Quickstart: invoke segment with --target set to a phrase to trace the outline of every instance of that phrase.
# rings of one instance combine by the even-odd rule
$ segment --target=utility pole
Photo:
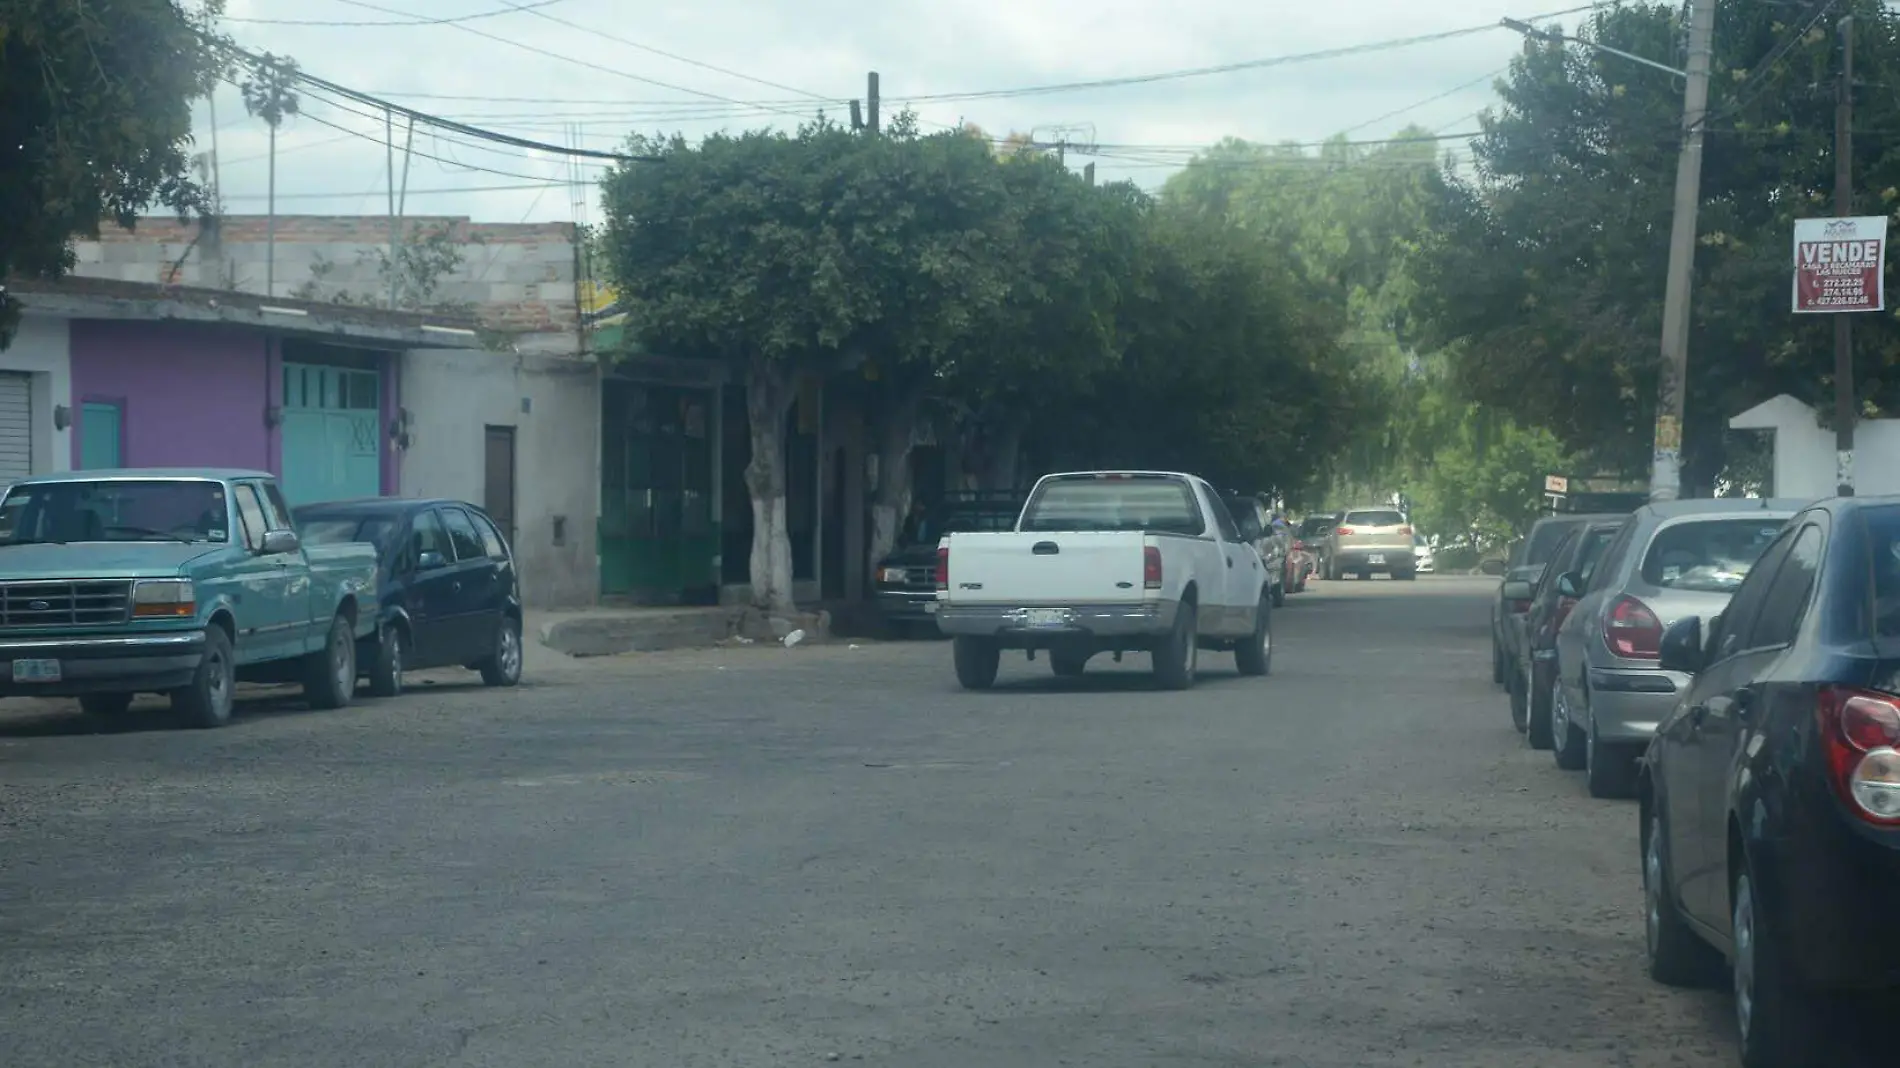
[[[1095,163],[1091,162],[1084,166],[1084,178],[1088,186],[1095,186]]]
[[[1835,431],[1837,454],[1837,494],[1846,498],[1854,495],[1854,463],[1856,410],[1851,313],[1834,314]],[[1852,169],[1853,77],[1853,19],[1848,16],[1840,19],[1838,26],[1842,44],[1842,60],[1838,83],[1835,128],[1835,215],[1844,219],[1854,215],[1854,195]]]
[[[387,300],[387,308],[393,311],[396,305],[397,291],[394,267],[396,262],[398,235],[398,225],[395,207],[395,167],[393,125],[393,111],[385,108],[386,177],[388,226],[388,261],[391,267]]]
[[[866,114],[867,126],[870,133],[875,135],[880,132],[880,90],[878,73],[874,71],[867,74]]]
[[[1687,381],[1688,350],[1691,331],[1691,295],[1698,222],[1704,135],[1717,0],[1689,0],[1690,20],[1683,118],[1683,138],[1678,161],[1666,282],[1650,490],[1651,501],[1675,500],[1681,496],[1681,445]]]

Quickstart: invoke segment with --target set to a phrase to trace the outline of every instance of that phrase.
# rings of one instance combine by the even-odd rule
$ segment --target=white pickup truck
[[[941,630],[953,637],[956,674],[966,690],[992,687],[1004,648],[1047,653],[1057,676],[1078,676],[1097,653],[1151,652],[1156,680],[1166,689],[1186,689],[1194,684],[1200,649],[1232,649],[1241,674],[1267,675],[1271,653],[1271,578],[1253,543],[1260,533],[1237,521],[1205,481],[1186,474],[1134,471],[1047,474],[1034,486],[1012,532],[950,533],[939,544],[936,567],[936,619]]]

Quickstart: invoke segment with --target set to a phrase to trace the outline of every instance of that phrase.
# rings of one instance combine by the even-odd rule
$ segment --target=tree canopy
[[[101,221],[111,219],[128,228],[149,205],[162,204],[186,217],[206,208],[205,193],[190,175],[191,102],[207,92],[224,66],[212,25],[223,6],[220,0],[189,3],[178,0],[0,0],[0,140],[7,157],[0,165],[0,213],[9,221],[0,234],[0,280],[16,273],[34,277],[57,277],[72,268],[71,238],[96,235]],[[0,348],[10,340],[20,309],[0,290]]]

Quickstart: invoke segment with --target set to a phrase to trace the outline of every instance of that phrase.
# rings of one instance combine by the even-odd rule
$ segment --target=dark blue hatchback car
[[[514,686],[521,680],[523,657],[523,619],[517,570],[510,546],[495,522],[483,510],[464,502],[438,499],[368,498],[307,505],[294,510],[301,537],[308,544],[360,542],[378,546],[380,562],[380,624],[359,650],[358,662],[372,694],[390,696],[401,693],[404,671],[454,666],[478,670],[487,686]]]

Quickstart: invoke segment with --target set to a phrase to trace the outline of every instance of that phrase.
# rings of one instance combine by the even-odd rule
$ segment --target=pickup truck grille
[[[19,628],[49,626],[117,625],[128,621],[131,582],[122,580],[73,580],[44,582],[0,582],[0,628]]]

